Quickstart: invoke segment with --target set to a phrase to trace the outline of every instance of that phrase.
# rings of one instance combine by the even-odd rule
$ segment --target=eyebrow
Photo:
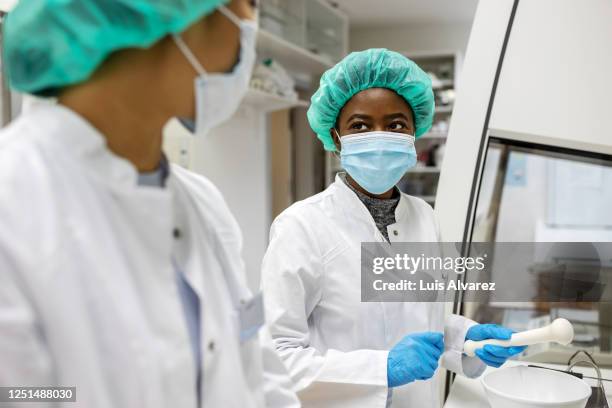
[[[408,116],[403,113],[399,112],[391,114],[388,115],[385,115],[384,118],[387,119],[402,118],[408,121],[409,120]]]
[[[356,113],[352,115],[346,120],[346,124],[356,119],[367,120],[371,120],[372,116],[365,114]],[[397,118],[401,118],[407,121],[409,121],[409,117],[405,114],[401,112],[398,112],[390,114],[384,116],[384,120],[389,120]]]
[[[373,118],[369,115],[356,113],[356,114],[351,115],[347,120],[347,122],[349,122],[355,119],[365,119],[365,120]]]

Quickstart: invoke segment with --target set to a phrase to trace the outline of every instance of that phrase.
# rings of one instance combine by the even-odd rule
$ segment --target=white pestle
[[[559,317],[547,326],[541,328],[515,333],[512,335],[510,340],[502,340],[492,339],[477,341],[467,340],[464,344],[464,353],[471,357],[475,355],[475,351],[483,347],[488,344],[506,347],[513,346],[525,346],[542,343],[555,342],[563,345],[567,345],[571,343],[574,337],[574,330],[572,324],[567,320]]]

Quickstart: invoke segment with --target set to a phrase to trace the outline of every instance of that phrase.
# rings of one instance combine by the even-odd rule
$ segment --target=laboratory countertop
[[[443,408],[491,408],[487,400],[484,389],[481,383],[481,377],[476,379],[470,379],[460,376],[456,376],[448,398]],[[505,366],[534,364],[540,366],[563,370],[567,369],[567,366],[555,364],[533,363],[522,361],[508,361]],[[576,366],[573,371],[582,373],[589,376],[596,376],[595,371],[587,366]],[[612,382],[607,382],[603,381],[604,386],[608,403],[612,408]],[[603,378],[612,379],[612,369],[602,369],[601,370]],[[590,386],[596,386],[596,380],[585,379]],[[489,366],[483,375],[492,370],[497,370]]]

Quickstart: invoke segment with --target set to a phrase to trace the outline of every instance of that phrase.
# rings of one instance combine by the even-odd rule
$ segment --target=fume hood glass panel
[[[472,242],[612,242],[612,156],[607,156],[530,144],[513,142],[492,137],[488,145],[477,198],[472,234]],[[545,325],[548,320],[563,316],[574,323],[576,336],[573,348],[584,348],[603,356],[603,364],[612,364],[612,337],[612,303],[558,303],[542,302],[520,303],[496,302],[492,297],[487,304],[464,303],[463,311],[466,316],[481,322],[494,322],[508,326],[518,331]],[[559,347],[547,348],[531,347],[528,352],[530,358],[539,353],[538,361],[566,363],[568,355]],[[604,268],[604,273],[612,273],[612,255]]]

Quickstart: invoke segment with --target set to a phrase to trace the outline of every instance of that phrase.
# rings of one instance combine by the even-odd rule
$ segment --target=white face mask
[[[230,73],[207,73],[194,55],[179,35],[173,37],[176,44],[183,54],[198,73],[195,83],[196,110],[195,119],[195,126],[186,126],[197,136],[205,135],[208,131],[229,119],[237,110],[248,89],[256,56],[255,52],[257,28],[257,21],[241,20],[235,14],[222,5],[218,10],[240,28],[240,54],[238,63]]]

